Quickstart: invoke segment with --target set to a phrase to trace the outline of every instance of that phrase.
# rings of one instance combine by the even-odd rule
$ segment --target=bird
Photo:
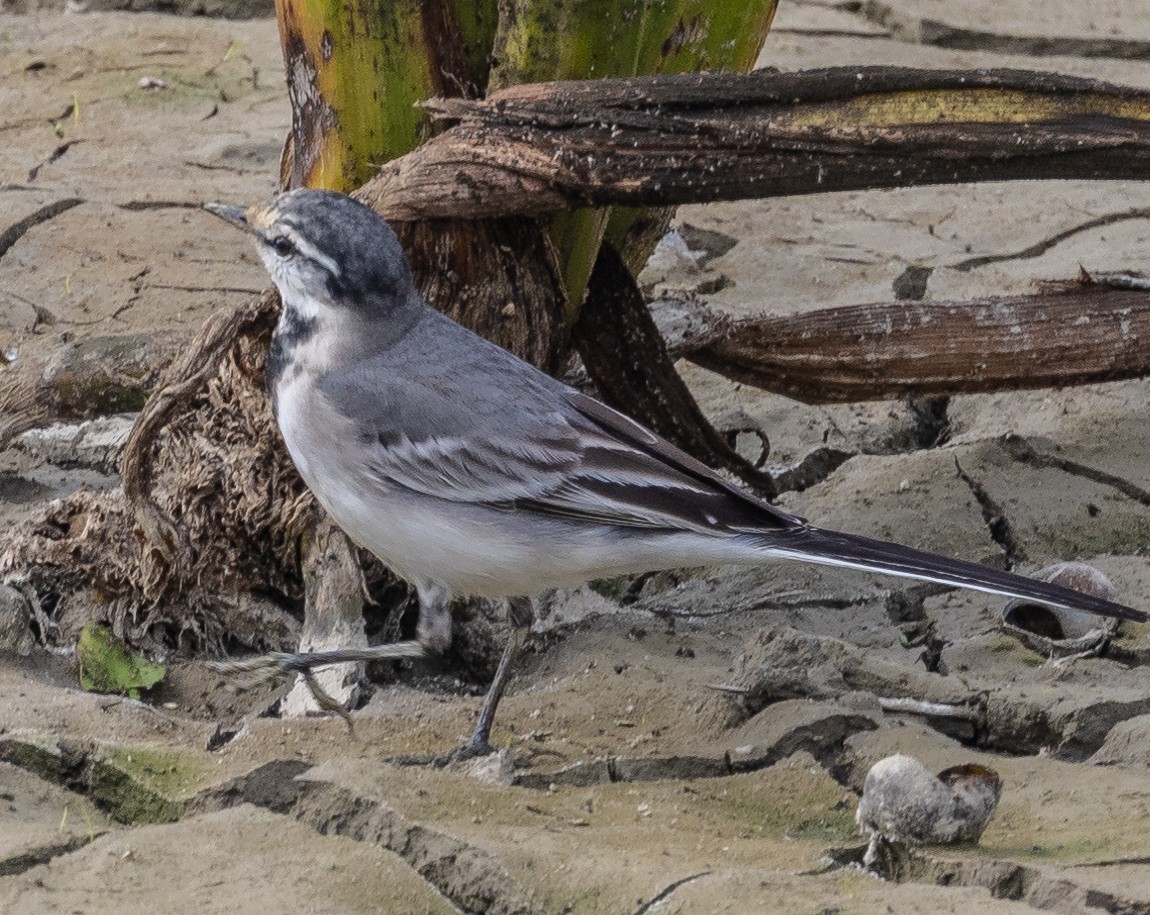
[[[248,209],[211,202],[203,207],[250,235],[283,303],[266,360],[266,387],[280,432],[296,468],[320,505],[352,540],[413,586],[420,604],[415,639],[361,649],[272,655],[222,663],[221,670],[303,675],[325,709],[334,705],[318,688],[312,670],[331,663],[388,658],[437,656],[450,645],[452,596],[509,599],[513,630],[463,756],[488,753],[495,711],[531,618],[529,599],[551,589],[622,575],[705,565],[759,565],[784,558],[917,579],[1130,620],[1146,620],[1146,614],[1114,602],[994,569],[867,537],[821,529],[728,481],[698,460],[622,413],[546,374],[431,307],[416,288],[408,259],[389,224],[369,207],[341,193],[296,188]]]

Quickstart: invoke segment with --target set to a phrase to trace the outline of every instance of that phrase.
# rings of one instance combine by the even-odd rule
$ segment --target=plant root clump
[[[87,620],[105,621],[117,636],[139,646],[187,651],[276,650],[295,647],[304,595],[300,573],[302,544],[315,522],[317,510],[282,447],[263,388],[263,367],[277,310],[275,295],[267,294],[209,323],[169,371],[139,417],[124,456],[124,489],[98,493],[86,491],[46,504],[37,515],[13,528],[0,546],[0,578],[19,589],[31,603],[45,643],[71,644]]]

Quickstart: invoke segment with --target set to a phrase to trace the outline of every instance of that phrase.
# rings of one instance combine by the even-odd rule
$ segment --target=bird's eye
[[[294,243],[286,236],[281,235],[275,237],[270,240],[270,244],[276,252],[282,256],[288,256],[294,253],[296,249]]]

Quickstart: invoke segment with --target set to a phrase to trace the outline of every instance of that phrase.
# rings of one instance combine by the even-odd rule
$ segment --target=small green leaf
[[[137,700],[141,689],[148,689],[161,681],[167,672],[164,666],[150,662],[141,656],[131,654],[123,643],[114,637],[109,627],[101,623],[89,622],[82,630],[77,647],[77,654],[80,661],[80,684],[84,691],[125,694]]]

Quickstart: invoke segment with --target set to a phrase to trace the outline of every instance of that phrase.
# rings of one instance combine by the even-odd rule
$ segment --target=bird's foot
[[[473,734],[469,740],[455,751],[456,755],[460,761],[464,761],[496,753],[498,751],[489,742],[486,735]]]
[[[485,736],[473,734],[465,743],[446,752],[435,754],[417,754],[396,756],[388,758],[388,762],[401,766],[426,766],[436,768],[444,768],[455,767],[498,752],[487,740]]]
[[[314,673],[315,669],[335,664],[422,656],[427,653],[419,642],[401,642],[360,649],[339,649],[330,651],[293,653],[275,652],[251,658],[227,661],[209,662],[209,667],[236,681],[238,688],[249,688],[266,683],[282,682],[294,675],[300,675],[320,710],[340,715],[353,735],[354,728],[350,712],[321,686]]]
[[[205,665],[210,669],[222,674],[230,679],[240,688],[248,688],[285,679],[297,668],[293,661],[300,656],[279,652],[274,652],[259,656],[240,660],[218,661],[210,661]]]
[[[465,744],[447,753],[425,758],[418,762],[438,768],[448,769],[468,776],[485,784],[509,787],[514,783],[516,767],[515,757],[510,749],[496,750],[491,747],[477,748],[469,744]],[[417,760],[407,759],[406,764],[414,764]]]
[[[308,668],[301,671],[306,687],[320,710],[333,713],[342,718],[346,725],[350,735],[355,736],[354,724],[349,711],[345,707],[343,703],[336,699],[322,687],[312,670]]]
[[[281,682],[296,674],[300,675],[319,709],[338,715],[343,719],[350,733],[354,735],[354,725],[350,714],[343,704],[324,689],[315,675],[314,668],[345,661],[349,659],[331,660],[328,656],[340,652],[332,652],[312,654],[303,653],[295,654],[276,652],[261,656],[237,661],[225,661],[209,662],[207,667],[235,680],[238,687],[244,689],[267,683]]]

